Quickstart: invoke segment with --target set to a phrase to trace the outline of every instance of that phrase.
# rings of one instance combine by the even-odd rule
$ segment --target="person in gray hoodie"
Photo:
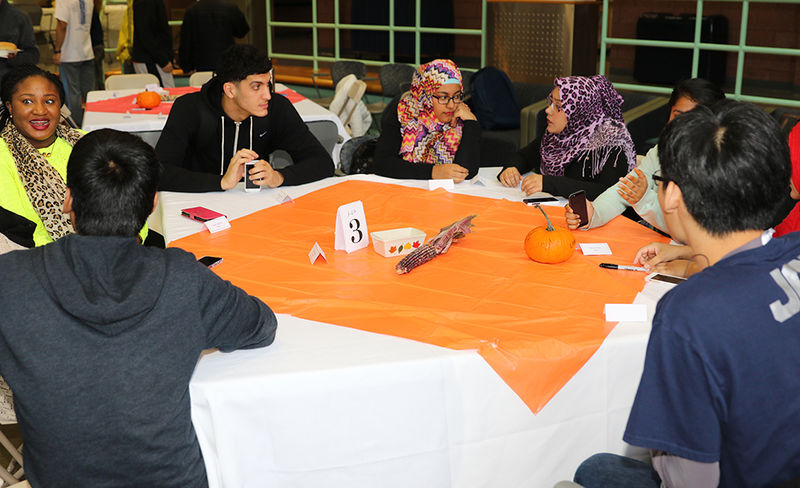
[[[105,129],[88,134],[75,145],[68,164],[64,211],[71,216],[76,233],[36,249],[16,251],[0,256],[0,311],[0,372],[14,392],[15,409],[24,443],[24,468],[31,487],[204,487],[208,484],[200,448],[190,418],[189,381],[202,350],[213,348],[227,351],[268,346],[274,339],[277,319],[267,305],[220,278],[184,250],[144,247],[138,241],[138,232],[155,205],[159,166],[152,148],[131,134]]]

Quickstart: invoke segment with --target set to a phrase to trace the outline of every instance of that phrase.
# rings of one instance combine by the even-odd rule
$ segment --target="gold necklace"
[[[49,150],[48,151],[44,151],[40,150],[40,154],[46,158],[49,158],[53,153],[53,147],[55,143],[55,140],[54,143],[49,146],[48,148]]]

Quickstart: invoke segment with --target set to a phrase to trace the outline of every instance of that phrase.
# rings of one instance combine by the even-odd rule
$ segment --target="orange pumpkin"
[[[145,91],[138,94],[136,98],[136,103],[141,107],[146,109],[150,109],[158,106],[161,102],[161,98],[159,94],[155,92],[149,91]]]
[[[549,264],[563,262],[570,258],[574,251],[576,241],[571,232],[567,228],[553,226],[544,210],[539,205],[535,205],[544,215],[547,222],[547,227],[541,226],[536,227],[528,233],[525,239],[524,245],[526,253],[529,258],[537,262]]]

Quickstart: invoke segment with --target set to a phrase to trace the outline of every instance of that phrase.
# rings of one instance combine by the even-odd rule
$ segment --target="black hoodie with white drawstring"
[[[239,149],[248,148],[258,153],[260,158],[266,160],[273,151],[281,149],[289,153],[295,163],[279,170],[284,179],[282,186],[300,185],[334,175],[334,167],[331,157],[307,127],[288,99],[281,95],[274,93],[269,103],[268,115],[261,117],[251,116],[240,122],[235,122],[224,113],[221,104],[223,94],[221,85],[215,78],[202,87],[201,92],[184,95],[176,100],[156,147],[156,152],[162,164],[163,172],[159,189],[169,191],[198,192],[221,191],[220,182],[232,157]]]

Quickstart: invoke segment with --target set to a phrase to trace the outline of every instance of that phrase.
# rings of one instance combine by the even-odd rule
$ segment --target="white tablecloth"
[[[631,453],[621,438],[642,368],[650,323],[619,323],[593,357],[538,414],[534,414],[476,352],[452,350],[408,340],[280,315],[276,342],[266,349],[207,354],[199,363],[191,383],[192,415],[207,467],[211,487],[510,487],[548,487],[561,479],[570,479],[581,461],[596,452]],[[278,203],[281,191],[294,197],[345,180],[332,178],[300,187],[249,193],[236,189],[224,193],[196,194],[162,193],[156,214],[169,241],[203,230],[201,225],[179,216],[181,207],[203,205],[235,218]],[[502,188],[494,178],[498,169],[481,169],[482,184],[464,182],[452,191],[516,200],[523,196],[518,189]],[[347,177],[425,187],[427,182],[389,180],[372,175]],[[636,301],[647,304],[652,318],[656,291],[645,292]]]

